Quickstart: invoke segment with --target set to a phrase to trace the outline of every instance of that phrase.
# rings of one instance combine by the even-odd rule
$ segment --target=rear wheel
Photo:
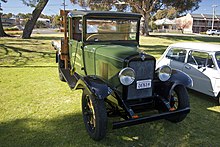
[[[171,111],[175,111],[181,109],[183,109],[189,107],[189,100],[188,93],[185,87],[183,86],[176,86],[171,93],[170,102]],[[172,117],[167,118],[168,121],[175,122],[175,123],[180,122],[186,118],[187,114],[182,114],[180,115],[179,115]]]
[[[107,114],[105,105],[105,101],[103,99],[99,99],[95,98],[95,96],[91,94],[86,90],[83,91],[82,100],[82,108],[83,118],[85,125],[87,131],[90,137],[95,140],[100,140],[104,138],[106,134],[107,128]]]
[[[61,68],[64,68],[65,67],[64,62],[64,61],[60,59],[60,56],[58,56],[58,69],[59,79],[64,82],[66,81],[61,72]]]

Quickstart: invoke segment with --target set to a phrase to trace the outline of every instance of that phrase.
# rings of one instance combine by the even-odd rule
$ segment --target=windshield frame
[[[91,17],[86,17],[82,20],[84,21],[83,24],[84,24],[83,29],[84,30],[83,33],[83,42],[86,44],[94,44],[105,43],[109,43],[124,44],[128,43],[132,44],[139,45],[139,38],[140,22],[140,18],[138,17],[119,17],[115,16],[107,17],[103,17],[89,16]],[[98,41],[86,40],[87,32],[86,34],[87,28],[87,21],[90,20],[123,20],[127,21],[131,20],[132,21],[136,21],[137,25],[136,23],[136,36],[134,40],[104,40]]]

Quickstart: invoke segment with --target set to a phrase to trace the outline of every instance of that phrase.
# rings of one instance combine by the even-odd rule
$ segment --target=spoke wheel
[[[175,111],[181,109],[185,109],[183,108],[189,107],[189,100],[188,93],[185,87],[181,86],[176,86],[171,93],[170,102],[171,111]],[[180,115],[167,118],[167,120],[175,123],[180,122],[186,118],[187,114],[182,114]]]
[[[100,140],[104,138],[106,134],[107,128],[107,115],[106,111],[105,104],[104,100],[100,99],[98,99],[87,91],[88,90],[84,90],[82,97],[82,108],[83,118],[85,125],[87,131],[90,137],[95,140]]]
[[[176,92],[174,91],[173,90],[171,95],[170,102],[170,106],[172,111],[174,111],[178,109],[179,103],[178,96]]]

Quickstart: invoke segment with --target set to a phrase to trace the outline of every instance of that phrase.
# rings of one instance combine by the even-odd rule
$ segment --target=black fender
[[[172,74],[169,80],[168,80],[171,84],[172,82],[172,85],[169,91],[169,93],[168,97],[170,97],[172,92],[176,86],[192,87],[193,85],[193,81],[190,76],[189,76],[185,73],[179,70],[175,69],[173,69],[172,72]]]
[[[171,79],[167,80],[175,85],[184,85],[186,87],[192,87],[193,85],[193,81],[190,76],[189,76],[185,73],[181,71],[176,69],[172,69],[172,73],[170,78]]]
[[[94,94],[96,98],[100,99],[104,99],[109,95],[110,95],[112,91],[110,87],[105,83],[107,82],[105,82],[99,78],[95,76],[85,76],[83,77],[78,80],[76,85],[74,89],[86,89],[91,93],[89,94]]]
[[[193,81],[190,76],[189,76],[185,73],[181,71],[176,69],[172,69],[172,73],[171,76],[168,81],[164,82],[161,81],[156,84],[155,87],[156,94],[157,94],[165,98],[168,98],[176,86],[181,86],[179,85],[186,87],[192,87],[193,85]]]

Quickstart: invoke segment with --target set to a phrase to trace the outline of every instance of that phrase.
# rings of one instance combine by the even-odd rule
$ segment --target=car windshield
[[[220,67],[220,51],[218,52],[216,52],[215,56],[219,69]]]
[[[136,40],[137,38],[137,30],[138,20],[119,19],[87,19],[86,36],[86,41],[97,41],[95,42],[102,41],[119,41]]]

